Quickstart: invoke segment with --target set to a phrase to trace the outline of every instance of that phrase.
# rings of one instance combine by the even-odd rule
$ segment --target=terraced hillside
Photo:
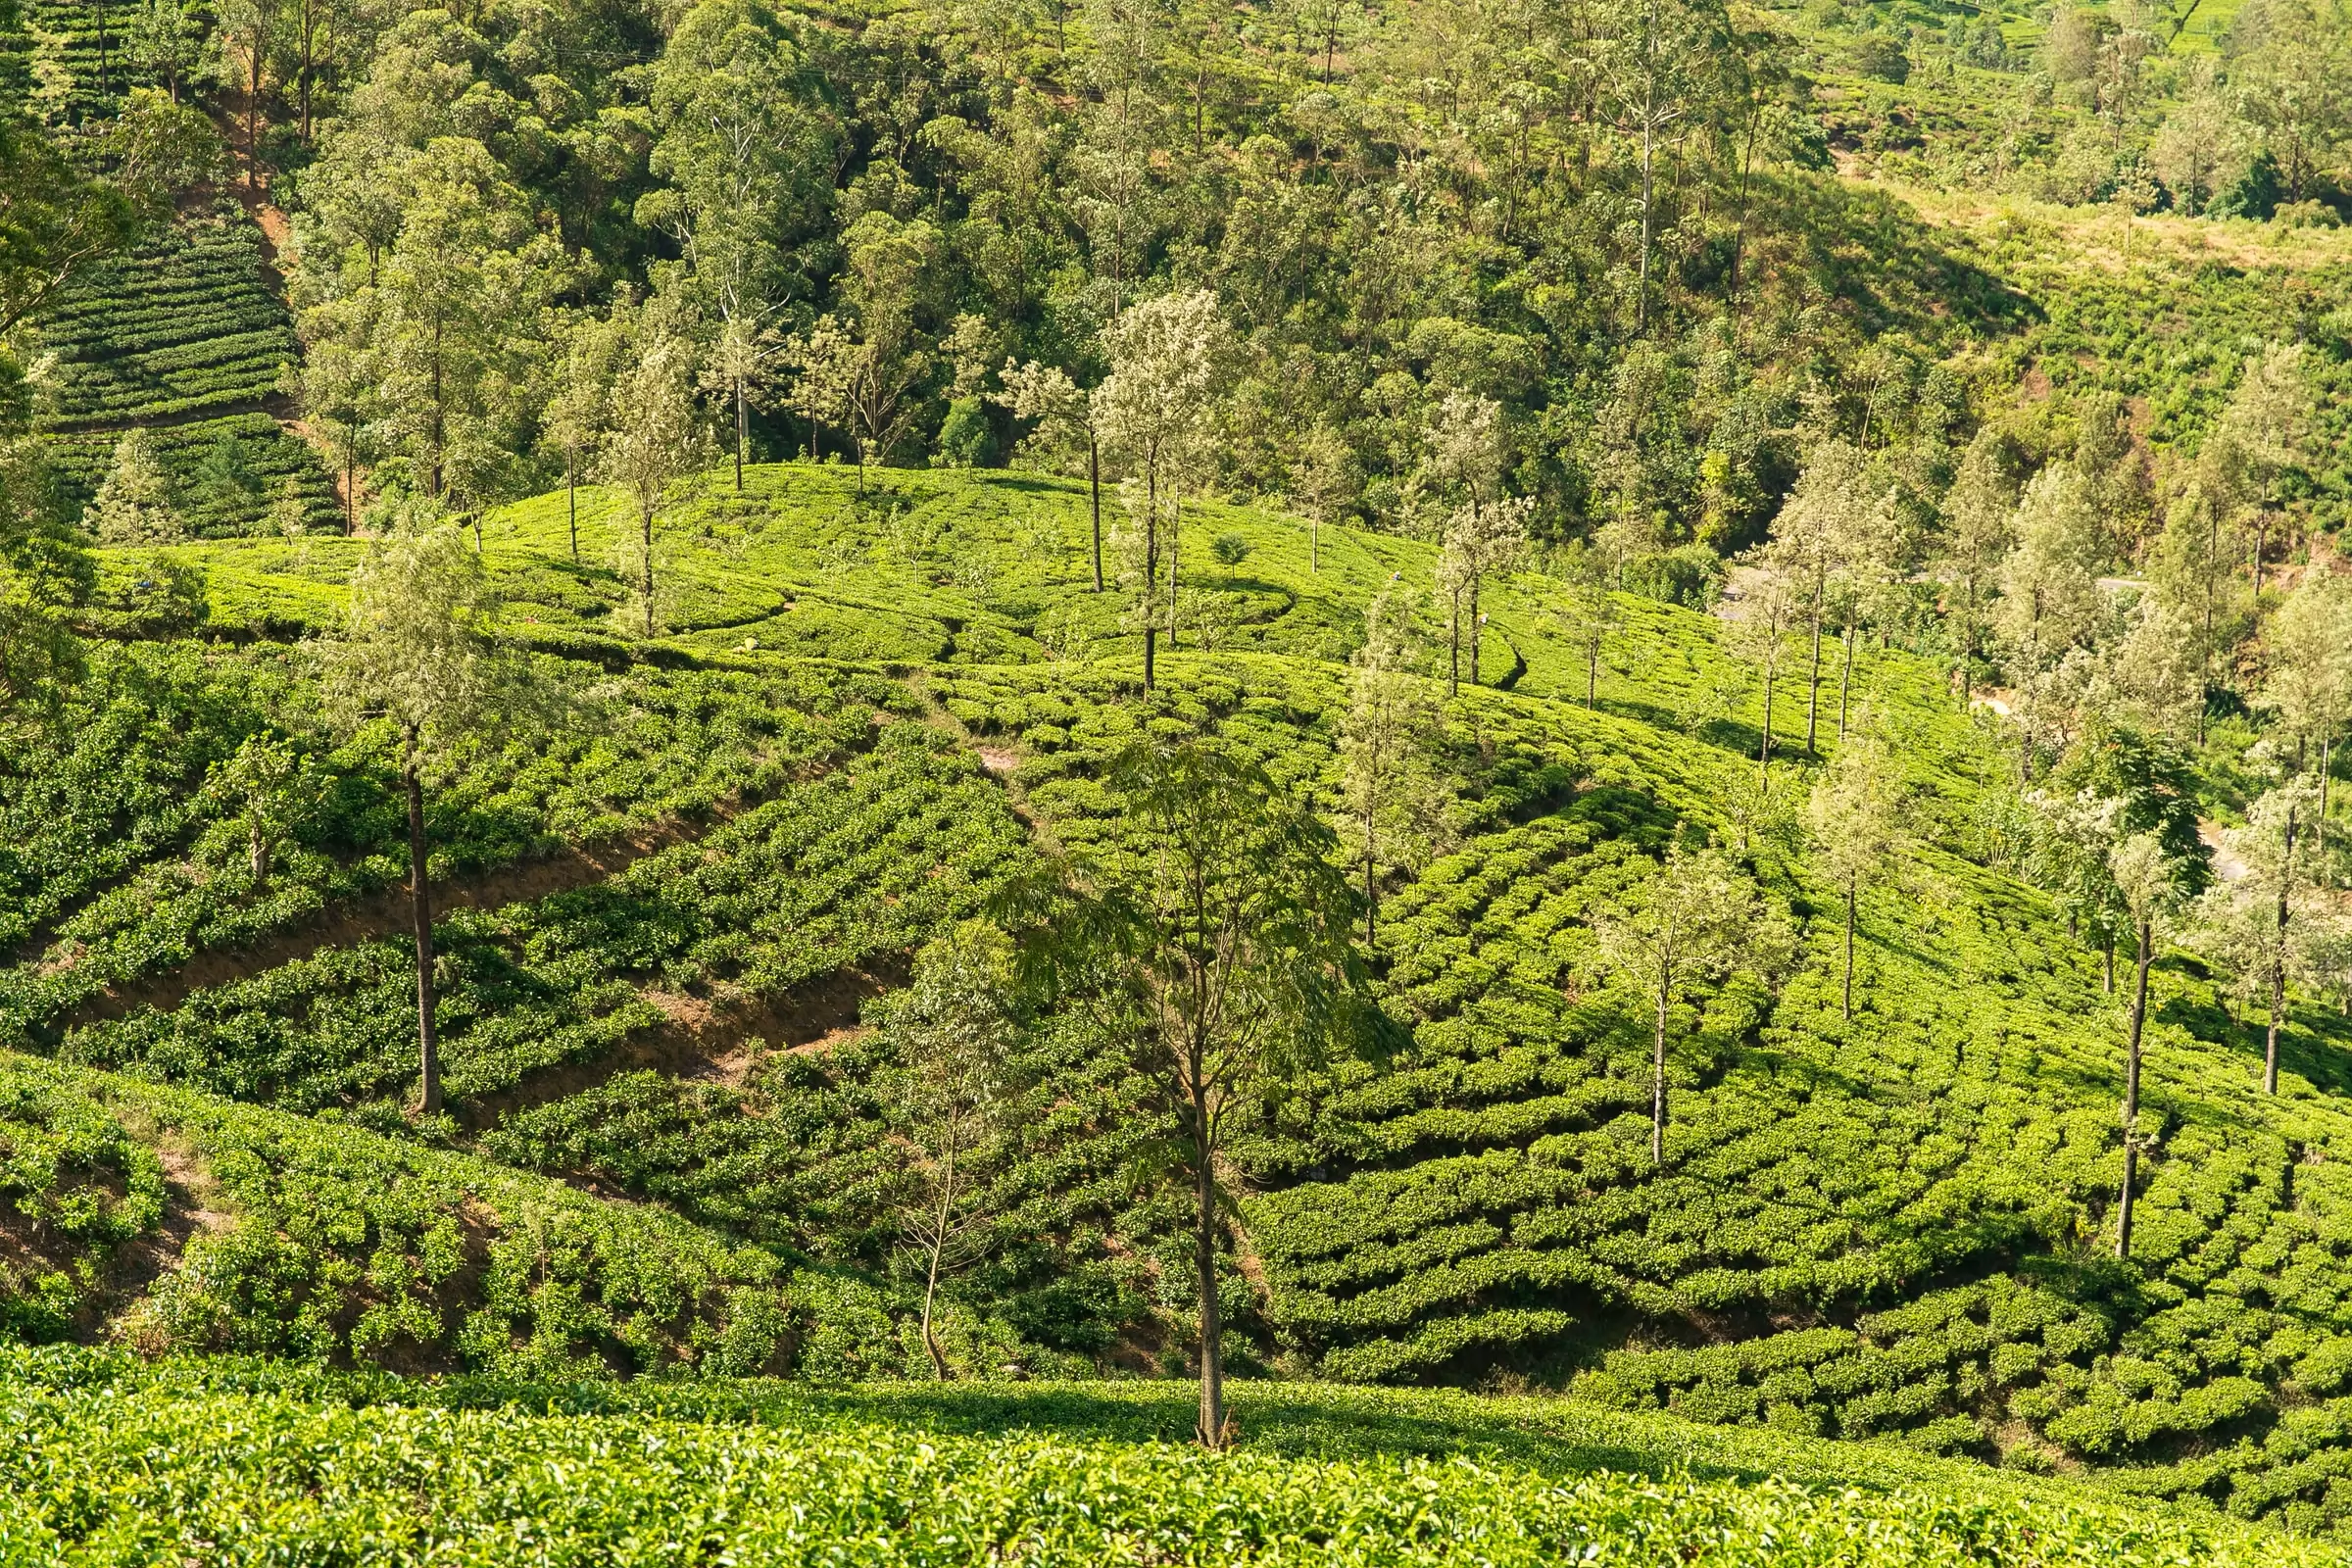
[[[715,485],[665,522],[665,631],[623,636],[612,497],[580,496],[576,563],[562,494],[492,516],[483,528],[512,627],[578,705],[556,742],[490,745],[431,798],[448,1117],[403,1113],[415,1066],[387,734],[318,727],[315,673],[279,639],[336,626],[358,541],[179,546],[161,555],[209,573],[213,625],[243,641],[140,644],[103,655],[57,748],[10,777],[2,862],[22,914],[0,978],[10,1027],[36,1052],[129,1076],[64,1079],[20,1063],[14,1126],[82,1125],[56,1097],[92,1096],[132,1138],[186,1125],[190,1150],[135,1178],[122,1154],[90,1246],[135,1252],[177,1228],[203,1265],[11,1266],[25,1318],[69,1335],[416,1367],[737,1367],[730,1285],[766,1280],[790,1332],[758,1364],[815,1376],[906,1372],[923,1365],[892,1204],[905,1110],[891,1027],[913,951],[1035,864],[1036,845],[1083,846],[1126,831],[1102,787],[1105,765],[1141,735],[1216,734],[1323,810],[1335,810],[1345,664],[1373,594],[1429,581],[1428,548],[1249,509],[1209,506],[1185,520],[1180,579],[1192,596],[1151,693],[1113,596],[1090,592],[1084,488],[1018,476],[853,472],[804,465],[752,469],[747,496]],[[1441,853],[1391,890],[1373,956],[1387,1052],[1313,1082],[1255,1122],[1243,1152],[1250,1196],[1223,1242],[1245,1366],[1343,1379],[1568,1388],[1587,1399],[1800,1435],[1889,1440],[2330,1532],[2345,1500],[2344,1029],[2331,1015],[2293,1009],[2282,1095],[2257,1092],[2260,1045],[2184,956],[2159,971],[2142,1113],[2160,1127],[2131,1263],[2112,1260],[2122,1005],[2048,899],[1985,862],[2011,760],[1939,668],[1895,648],[1832,646],[1820,694],[1820,750],[1839,724],[1891,736],[1911,780],[1902,875],[1864,892],[1854,1010],[1838,994],[1841,927],[1801,827],[1802,659],[1785,661],[1773,713],[1780,760],[1756,763],[1764,695],[1710,614],[1618,595],[1593,701],[1535,571],[1488,586],[1479,664],[1435,739],[1447,801]],[[1026,1106],[985,1153],[979,1262],[955,1282],[951,1355],[971,1370],[1180,1369],[1189,1307],[1181,1204],[1133,1173],[1154,1132],[1118,1054],[1074,1013],[1024,1023],[1014,1066]],[[1741,980],[1677,1005],[1666,1161],[1649,1158],[1645,1004],[1596,961],[1587,917],[1668,842],[1709,834],[1748,861],[1798,941],[1775,992]],[[498,1304],[507,1221],[461,1194],[556,1179],[759,1263],[690,1290],[568,1243],[553,1280],[578,1292],[578,1330],[541,1330]],[[318,801],[261,882],[246,867],[233,802],[199,787],[253,733],[291,736],[313,760]],[[435,1184],[397,1196],[316,1201],[313,1170],[430,1159]],[[1420,660],[1443,700],[1440,629],[1426,621]]]
[[[71,506],[86,504],[112,467],[121,434],[134,426],[148,429],[172,485],[174,508],[199,537],[257,531],[290,497],[308,526],[338,527],[342,519],[329,478],[317,455],[275,417],[281,375],[300,353],[278,283],[266,268],[261,228],[234,204],[222,200],[214,211],[162,225],[132,252],[95,269],[73,285],[41,321],[38,348],[53,359],[39,426]]]

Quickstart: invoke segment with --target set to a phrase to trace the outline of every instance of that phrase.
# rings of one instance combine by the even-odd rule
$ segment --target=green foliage
[[[487,1387],[459,1403],[374,1402],[370,1391],[240,1369],[224,1373],[16,1357],[0,1387],[7,1421],[29,1438],[4,1460],[6,1528],[28,1561],[118,1562],[229,1537],[296,1553],[332,1547],[488,1565],[532,1549],[605,1553],[691,1533],[699,1548],[749,1562],[825,1555],[933,1565],[993,1563],[1011,1551],[1040,1564],[1099,1564],[1149,1547],[1169,1561],[1538,1565],[1601,1556],[1709,1564],[1996,1564],[2020,1568],[2090,1559],[2123,1567],[2321,1562],[2316,1549],[2236,1528],[2145,1516],[2082,1497],[1997,1493],[1863,1452],[1806,1455],[1826,1485],[1760,1484],[1705,1471],[1643,1475],[1526,1466],[1509,1458],[1419,1457],[1495,1440],[1553,1457],[1600,1452],[1620,1462],[1689,1442],[1681,1430],[1539,1414],[1525,1403],[1370,1399],[1328,1393],[1252,1396],[1243,1419],[1292,1434],[1298,1456],[1211,1456],[1127,1436],[1156,1414],[1148,1401],[1076,1387],[941,1396],[902,1390],[867,1400],[775,1400],[757,1388],[607,1405],[577,1390],[502,1404]],[[410,1505],[429,1489],[429,1516]]]

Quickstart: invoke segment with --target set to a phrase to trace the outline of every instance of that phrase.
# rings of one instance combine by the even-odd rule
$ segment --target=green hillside
[[[1443,735],[1455,845],[1391,898],[1375,961],[1381,1009],[1409,1040],[1310,1089],[1246,1140],[1251,1190],[1227,1256],[1247,1365],[1320,1377],[1569,1387],[1584,1400],[1998,1460],[2326,1530],[2336,1519],[2341,1336],[2331,1151],[2346,1134],[2334,1021],[2299,1008],[2277,1102],[2193,961],[2160,964],[2145,1102],[2160,1119],[2131,1264],[2110,1257],[2122,1009],[2046,897],[1982,864],[1981,805],[2008,766],[1928,661],[1864,646],[1848,705],[1901,738],[1918,840],[1900,874],[1864,899],[1854,1018],[1838,1016],[1836,902],[1789,826],[1794,771],[1754,800],[1759,689],[1719,710],[1721,620],[1625,597],[1593,707],[1545,609],[1557,587],[1526,572],[1489,590],[1483,688],[1463,688]],[[1230,507],[1187,520],[1184,564],[1219,646],[1177,649],[1146,695],[1127,639],[1088,588],[1083,486],[920,474],[783,466],[675,515],[676,633],[643,643],[613,635],[610,574],[571,563],[561,494],[488,519],[484,546],[519,635],[581,658],[605,713],[576,743],[480,757],[435,798],[436,873],[460,899],[436,935],[450,1121],[410,1129],[414,1007],[386,886],[399,875],[378,736],[319,754],[335,785],[264,892],[242,873],[232,830],[184,785],[256,722],[300,723],[309,676],[271,649],[126,648],[56,760],[25,771],[58,791],[16,795],[21,887],[39,887],[4,988],[19,1028],[60,1058],[328,1118],[206,1201],[246,1229],[312,1206],[304,1166],[369,1126],[661,1205],[733,1237],[694,1287],[627,1275],[627,1290],[680,1291],[654,1339],[632,1340],[595,1243],[578,1249],[590,1318],[569,1341],[512,1323],[494,1336],[432,1271],[456,1200],[408,1193],[393,1216],[371,1175],[297,1255],[207,1266],[205,1309],[179,1304],[170,1270],[112,1309],[144,1343],[505,1372],[528,1364],[734,1365],[680,1310],[796,1258],[855,1283],[786,1289],[792,1311],[842,1315],[798,1344],[802,1370],[910,1371],[905,1281],[892,1277],[886,1150],[898,1112],[887,1039],[848,1027],[942,920],[980,911],[1041,832],[1064,843],[1106,834],[1100,769],[1132,734],[1214,733],[1330,809],[1347,625],[1387,576],[1426,575],[1426,546],[1327,528],[1313,572],[1300,520]],[[975,1371],[1005,1355],[1034,1371],[1151,1364],[1177,1329],[1181,1214],[1126,1178],[1137,1091],[1071,1019],[1023,1048],[1038,1108],[991,1159],[992,1256],[957,1294],[973,1316],[953,1353]],[[1650,1168],[1642,1004],[1595,964],[1582,916],[1668,838],[1696,831],[1743,845],[1801,942],[1776,996],[1737,983],[1678,1017],[1667,1165]],[[333,625],[348,549],[186,546],[211,574],[218,621]],[[110,1079],[125,1125],[188,1127],[200,1168],[245,1169],[252,1123]],[[1784,740],[1803,723],[1802,664],[1788,662],[1774,700]],[[613,511],[595,491],[580,504],[583,557],[600,559]],[[220,1267],[297,1269],[269,1297],[217,1281]],[[1838,656],[1831,653],[1822,747],[1834,752]],[[71,1286],[50,1320],[98,1327]],[[1251,548],[1228,569],[1205,547],[1230,534]],[[170,1225],[141,1208],[108,1246]],[[21,1066],[27,1104],[64,1089]]]
[[[159,0],[0,0],[0,1564],[32,1563],[2222,1564],[2337,1562],[2352,1542],[2352,0],[1719,0],[948,5],[939,0],[490,0],[451,9]]]

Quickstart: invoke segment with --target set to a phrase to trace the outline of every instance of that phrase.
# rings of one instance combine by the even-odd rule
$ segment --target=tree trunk
[[[1653,208],[1654,185],[1653,174],[1656,121],[1655,108],[1657,77],[1654,31],[1656,24],[1654,0],[1645,14],[1643,44],[1645,75],[1642,156],[1642,222],[1637,304],[1637,334],[1645,336],[1647,325],[1648,286],[1654,230]]]
[[[1221,1321],[1214,1240],[1215,1199],[1211,1144],[1206,1108],[1195,1103],[1197,1231],[1196,1236],[1196,1267],[1200,1294],[1199,1400],[1198,1435],[1202,1446],[1214,1451],[1226,1446],[1226,1424],[1222,1385]]]
[[[1319,516],[1310,517],[1310,574],[1319,573],[1319,532],[1320,520]]]
[[[1094,591],[1101,594],[1104,588],[1098,437],[1089,429],[1089,474],[1092,522],[1092,552]]]
[[[1598,647],[1594,645],[1588,648],[1588,685],[1587,704],[1589,711],[1596,707],[1596,689]]]
[[[2126,1092],[2123,1110],[2125,1168],[2119,1202],[2118,1258],[2129,1257],[2137,1155],[2135,1124],[2140,1071],[2140,1053],[2147,995],[2147,983],[2153,935],[2150,921],[2143,917],[2136,924],[2136,966],[2135,989],[2129,1021]]]
[[[579,560],[579,551],[577,531],[576,477],[576,448],[566,447],[566,487],[569,545],[571,559],[577,564]]]
[[[1470,585],[1469,623],[1469,680],[1474,687],[1480,684],[1480,647],[1482,630],[1479,612],[1480,582],[1478,575],[1472,574]]]
[[[416,736],[413,730],[406,738],[403,772],[409,823],[413,920],[415,944],[420,1081],[419,1114],[428,1116],[439,1112],[441,1102],[435,1024],[431,904],[427,876],[428,855]]]
[[[641,514],[641,555],[639,587],[642,601],[643,634],[649,638],[654,635],[655,627],[653,540],[654,534],[654,515],[652,510],[642,510]]]
[[[1845,629],[1842,646],[1838,734],[1840,743],[1845,739],[1848,723],[1848,706],[1854,650],[1855,627],[1849,624]]]
[[[1652,1152],[1653,1165],[1663,1165],[1663,1138],[1667,1114],[1667,1100],[1665,1071],[1668,987],[1662,975],[1656,997],[1653,1042],[1653,1119]]]
[[[953,1374],[934,1332],[934,1307],[943,1254],[946,1248],[953,1211],[955,1189],[955,1148],[950,1143],[938,1205],[933,1215],[927,1264],[926,1287],[921,1315],[921,1336],[939,1381],[952,1381]]]
[[[740,496],[744,490],[744,463],[748,416],[744,379],[739,375],[734,378],[735,442],[734,447],[734,481],[736,493]]]
[[[1822,618],[1817,595],[1811,626],[1811,652],[1808,681],[1808,696],[1805,749],[1808,756],[1818,755],[1816,743],[1822,638]]]
[[[2276,911],[2276,922],[2271,969],[2272,984],[2266,1030],[2264,1092],[2271,1095],[2277,1094],[2278,1039],[2284,1003],[2284,972],[2294,850],[2297,836],[2297,824],[2294,810],[2290,808],[2285,825],[2284,858]]]
[[[1146,589],[1144,597],[1144,683],[1147,693],[1153,688],[1156,639],[1155,603],[1157,549],[1156,460],[1147,462],[1147,527],[1145,547],[1146,563]]]
[[[1969,710],[1973,684],[1973,657],[1976,634],[1976,582],[1972,573],[1967,579],[1966,605],[1967,614],[1962,630],[1959,662],[1961,676],[1960,687],[1960,710],[1964,714]]]
[[[1180,547],[1180,490],[1172,483],[1168,537],[1169,589],[1168,594],[1169,645],[1172,651],[1179,646],[1178,627],[1178,612]]]
[[[2103,956],[2103,993],[2110,996],[2114,995],[2115,985],[2114,960],[2115,956],[2115,934],[2111,927],[2104,930],[2102,947]]]
[[[1852,997],[1854,966],[1856,921],[1858,894],[1858,878],[1849,874],[1845,894],[1844,956],[1841,1003],[1842,1016],[1849,1021],[1852,1016]]]
[[[1457,584],[1449,590],[1448,633],[1449,637],[1448,699],[1458,696],[1459,685],[1461,590]]]
[[[2320,855],[2320,873],[2325,883],[2327,875],[2326,852],[2327,848],[2326,832],[2329,795],[2329,782],[2331,765],[2332,733],[2323,732],[2319,807],[2318,816],[2315,825],[2317,847]]]

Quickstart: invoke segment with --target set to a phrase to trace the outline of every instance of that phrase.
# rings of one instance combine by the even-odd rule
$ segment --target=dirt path
[[[593,1061],[572,1063],[536,1073],[514,1089],[469,1100],[458,1111],[469,1129],[484,1129],[516,1112],[587,1092],[625,1072],[651,1069],[671,1077],[741,1087],[765,1051],[804,1055],[827,1051],[861,1034],[860,1013],[865,1002],[906,982],[908,970],[904,958],[888,956],[844,968],[795,987],[780,996],[726,1004],[650,988],[640,994],[664,1011],[665,1023]]]
[[[411,898],[404,884],[329,907],[301,926],[246,948],[201,953],[177,969],[107,987],[70,1011],[62,1021],[65,1028],[122,1016],[140,1007],[174,1009],[193,992],[249,979],[330,947],[354,945],[410,929]],[[551,856],[460,881],[433,884],[431,895],[436,915],[454,908],[495,908],[604,881],[657,851],[699,840],[742,808],[724,804],[704,823],[667,822],[638,835],[586,848],[567,846]]]

